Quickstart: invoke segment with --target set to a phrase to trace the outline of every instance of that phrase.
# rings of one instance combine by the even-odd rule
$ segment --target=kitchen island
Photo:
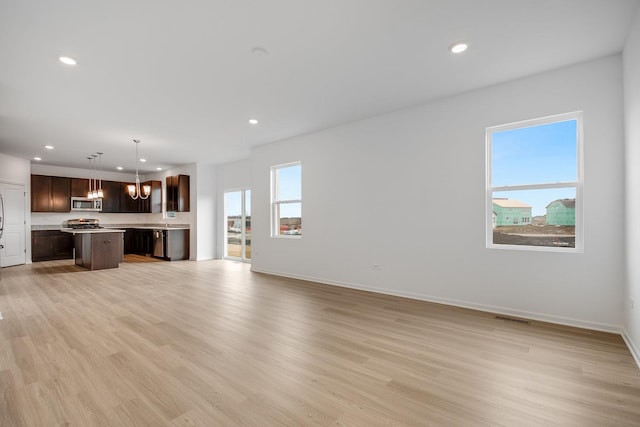
[[[75,264],[92,270],[96,270],[112,268],[118,268],[123,259],[124,251],[123,241],[125,230],[121,229],[106,229],[102,228],[92,229],[78,229],[64,228],[60,230],[74,235],[75,257]]]
[[[126,230],[124,241],[124,254],[134,254],[150,256],[168,261],[185,260],[189,260],[190,232],[190,228],[188,224],[170,224],[163,223],[159,224],[103,224],[104,229],[115,228]]]

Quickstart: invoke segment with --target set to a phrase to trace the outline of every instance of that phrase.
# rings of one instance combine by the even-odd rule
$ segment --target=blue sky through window
[[[278,168],[276,174],[277,172],[279,186],[278,191],[279,192],[278,197],[279,200],[302,200],[301,191],[301,164],[289,166]]]
[[[502,131],[492,133],[492,186],[496,187],[508,185],[534,184],[564,182],[573,182],[577,180],[577,120],[566,121]]]
[[[577,181],[577,119],[501,131],[493,132],[491,138],[491,187],[533,184],[542,184]],[[576,197],[576,188],[561,188],[494,192],[492,197],[515,199],[532,206],[532,216],[544,215],[548,204],[554,200],[566,198],[572,199]]]
[[[281,167],[276,170],[277,178],[279,186],[278,191],[278,200],[302,200],[301,187],[301,164],[296,164],[296,165]],[[301,203],[294,203],[292,204],[281,204],[280,209],[281,217],[301,217]]]
[[[242,191],[231,191],[229,192],[225,192],[225,214],[228,216],[242,216]],[[245,214],[247,217],[251,215],[251,190],[245,190]]]
[[[225,207],[227,216],[240,216],[242,208],[241,202],[241,198],[242,192],[238,191],[236,192],[225,192]]]

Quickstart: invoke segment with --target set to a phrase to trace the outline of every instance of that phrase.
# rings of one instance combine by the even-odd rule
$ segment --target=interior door
[[[0,183],[0,196],[2,200],[0,208],[0,212],[2,219],[0,226],[3,226],[0,242],[1,247],[0,251],[0,267],[12,266],[26,263],[26,257],[25,200],[24,185]]]

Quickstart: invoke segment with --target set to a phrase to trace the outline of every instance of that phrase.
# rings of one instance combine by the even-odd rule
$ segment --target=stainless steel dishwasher
[[[153,256],[163,258],[165,257],[165,246],[166,235],[164,230],[153,230]]]

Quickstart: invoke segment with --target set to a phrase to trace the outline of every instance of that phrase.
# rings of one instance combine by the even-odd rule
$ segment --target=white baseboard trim
[[[640,349],[636,346],[628,333],[627,329],[623,329],[621,334],[623,339],[624,340],[632,355],[639,369],[640,369]]]
[[[371,287],[359,284],[335,281],[309,276],[292,274],[252,267],[251,271],[261,273],[313,282],[382,294],[419,300],[475,310],[492,313],[517,317],[532,320],[597,331],[613,333],[622,335],[622,328],[617,325],[604,324],[576,319],[557,316],[502,307],[449,299],[426,295],[389,289]]]

